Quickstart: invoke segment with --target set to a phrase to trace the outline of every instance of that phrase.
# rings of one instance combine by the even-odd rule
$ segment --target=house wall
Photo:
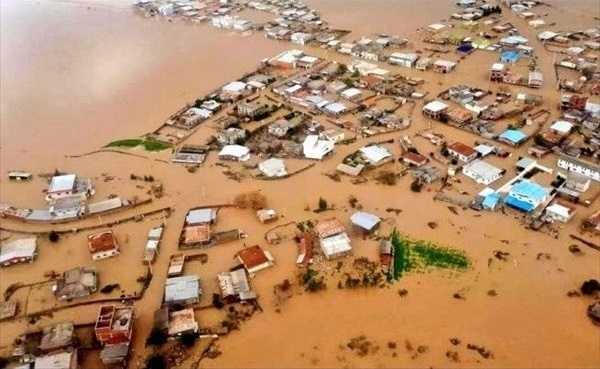
[[[557,163],[558,167],[583,175],[596,181],[600,181],[600,172],[591,169],[586,167],[581,166],[566,160],[559,158]]]
[[[502,176],[499,172],[498,174],[491,177],[481,177],[479,176],[475,173],[468,170],[463,169],[463,173],[468,177],[471,178],[477,182],[475,183],[483,184],[487,185],[493,182],[502,177]]]
[[[249,274],[255,273],[259,271],[270,267],[272,265],[268,262],[266,262],[264,263],[259,265],[252,268],[248,268],[247,270]]]
[[[33,261],[33,257],[20,257],[18,258],[13,258],[6,261],[1,264],[3,266],[8,266],[17,264],[22,263],[29,262]]]
[[[92,254],[92,258],[94,261],[99,260],[100,260],[116,256],[120,254],[119,250],[117,249],[112,249],[114,250],[110,250],[96,253]]]

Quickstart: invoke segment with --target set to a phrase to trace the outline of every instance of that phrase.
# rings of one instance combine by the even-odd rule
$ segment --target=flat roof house
[[[481,160],[475,160],[463,166],[463,173],[470,178],[481,184],[487,185],[493,182],[502,177],[502,176],[505,171],[490,164]]]
[[[334,148],[334,144],[333,141],[324,140],[320,140],[318,135],[308,135],[303,143],[303,155],[307,158],[317,160],[322,160],[324,157],[332,152]]]
[[[592,179],[596,181],[600,181],[600,166],[591,162],[582,160],[565,154],[560,154],[560,155],[557,161],[557,166],[564,169],[577,173]]]
[[[287,120],[283,119],[280,119],[273,123],[268,126],[268,133],[276,137],[281,138],[285,136],[287,134],[291,127],[291,123]]]
[[[41,356],[37,357],[33,365],[34,369],[79,369],[78,360],[78,353],[76,349],[75,349],[71,351],[62,352],[49,355]]]
[[[527,138],[527,135],[526,135],[522,132],[518,130],[510,129],[508,129],[498,136],[499,140],[513,146],[517,146],[524,142]]]
[[[447,149],[451,156],[455,157],[459,160],[466,163],[470,162],[477,158],[478,152],[471,147],[460,142],[455,142],[447,146]]]
[[[591,178],[585,176],[575,172],[568,172],[567,179],[565,183],[565,187],[579,192],[584,192],[588,190],[591,182]]]
[[[448,105],[442,102],[438,101],[431,101],[424,106],[422,110],[423,115],[433,119],[439,120],[442,114],[448,109]]]
[[[368,162],[374,165],[380,165],[384,163],[389,161],[392,157],[391,153],[385,148],[381,146],[377,145],[371,145],[360,148],[359,150]]]
[[[30,262],[34,260],[37,254],[36,252],[37,246],[37,238],[31,238],[19,239],[2,244],[0,252],[0,265],[4,267],[21,263]]]
[[[237,253],[237,259],[241,262],[248,273],[252,274],[267,268],[271,267],[274,263],[274,259],[269,251],[264,251],[260,246],[256,245],[254,246],[245,248]]]
[[[545,211],[546,216],[555,221],[558,221],[566,223],[572,218],[576,210],[574,206],[572,206],[558,202],[554,202],[554,203],[547,207]]]
[[[352,224],[360,229],[362,229],[365,233],[369,234],[377,230],[381,223],[381,219],[376,215],[364,212],[358,211],[353,214],[350,218]]]
[[[417,54],[413,53],[394,53],[392,54],[391,54],[388,60],[390,64],[398,65],[403,67],[412,68],[415,64],[419,58]]]
[[[353,100],[359,98],[362,94],[361,90],[360,90],[356,88],[348,88],[340,93],[341,96],[349,100]]]
[[[440,73],[448,73],[452,71],[455,67],[456,63],[451,61],[445,60],[443,60],[439,59],[441,60],[436,60],[433,64],[433,71]]]
[[[106,305],[101,307],[100,307],[94,328],[94,332],[97,339],[102,345],[111,345],[129,343],[132,337],[133,329],[133,307],[118,307],[114,305]]]
[[[250,159],[250,151],[247,147],[239,145],[225,145],[219,153],[219,157],[221,160],[238,161],[243,162],[241,161],[246,161]]]
[[[541,72],[537,71],[531,71],[528,76],[528,86],[532,88],[541,88],[543,84],[543,75]]]
[[[184,305],[195,304],[199,302],[201,291],[199,277],[196,275],[191,275],[187,276],[183,276],[170,278],[167,278],[165,288],[165,295],[164,300],[166,305],[173,305],[177,304]]]
[[[62,350],[70,348],[74,343],[75,333],[74,322],[63,322],[44,327],[43,334],[39,347],[42,352],[46,353],[58,350]]]
[[[217,210],[213,208],[203,208],[201,209],[194,209],[189,211],[186,217],[185,221],[186,225],[210,224],[215,222],[217,218]]]
[[[88,297],[97,290],[97,272],[96,268],[90,267],[78,267],[64,272],[62,277],[58,279],[56,283],[53,287],[53,291],[56,298],[60,301],[68,300],[78,298]]]
[[[65,175],[53,176],[46,192],[46,200],[51,201],[63,197],[77,195],[86,198],[94,194],[95,191],[93,190],[89,179],[78,179],[75,174],[69,174]]]
[[[507,205],[526,212],[530,212],[536,209],[542,202],[546,201],[549,194],[548,190],[537,183],[526,180],[522,180],[511,187],[504,201]]]
[[[108,230],[99,233],[88,235],[88,245],[90,253],[94,261],[112,257],[116,256],[120,254],[119,246],[112,230]]]
[[[270,177],[283,177],[287,175],[285,164],[283,160],[276,158],[271,158],[258,164],[258,168],[265,176]]]

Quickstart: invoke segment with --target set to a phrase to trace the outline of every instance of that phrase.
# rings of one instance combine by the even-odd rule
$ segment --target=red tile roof
[[[250,247],[246,248],[238,252],[238,255],[244,265],[245,269],[250,269],[265,263],[269,261],[266,255],[262,249],[257,245]]]
[[[447,149],[457,153],[461,155],[463,155],[467,157],[471,156],[477,153],[473,148],[460,142],[455,142],[450,145],[448,145]]]
[[[95,234],[88,235],[88,244],[90,252],[94,254],[99,252],[112,250],[118,248],[117,243],[112,230],[110,230]]]

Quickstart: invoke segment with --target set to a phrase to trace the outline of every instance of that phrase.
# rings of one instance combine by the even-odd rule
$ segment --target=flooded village
[[[600,363],[600,240],[600,15],[592,1],[465,0],[418,4],[399,2],[263,0],[140,0],[130,4],[100,1],[22,3],[10,0],[2,4],[2,92],[0,207],[0,368],[387,367],[597,367]],[[44,42],[57,44],[55,52],[35,39],[50,8],[64,24]],[[84,21],[98,41],[71,32]],[[102,37],[103,20],[112,19],[115,28]],[[34,58],[19,45],[34,44]],[[52,92],[37,91],[38,78]],[[20,33],[16,22],[20,16],[27,18]],[[415,18],[402,27],[400,17]],[[422,15],[409,16],[415,6]]]

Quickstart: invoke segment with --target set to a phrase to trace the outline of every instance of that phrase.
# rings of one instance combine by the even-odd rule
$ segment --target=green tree
[[[157,353],[152,355],[147,358],[145,368],[148,369],[167,369],[167,363],[165,357],[162,355]]]
[[[164,330],[154,326],[149,335],[146,339],[146,345],[161,346],[167,342],[168,337]]]
[[[190,332],[184,332],[180,337],[180,341],[183,346],[188,348],[193,347],[196,341],[197,337],[198,337],[196,333]]]
[[[326,210],[328,207],[328,202],[324,199],[321,197],[320,196],[318,203],[318,209],[322,211]]]

